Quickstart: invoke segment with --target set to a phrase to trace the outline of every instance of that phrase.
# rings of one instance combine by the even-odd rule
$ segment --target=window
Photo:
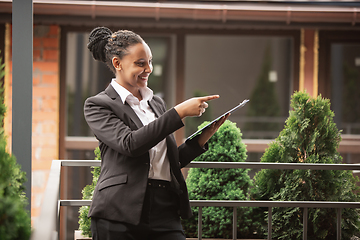
[[[331,83],[332,88],[331,93],[331,103],[332,109],[335,113],[334,119],[337,124],[339,129],[342,129],[342,134],[360,134],[360,96],[359,92],[360,86],[360,44],[348,43],[333,43],[331,46],[331,65],[330,69]]]
[[[293,60],[292,52],[293,42],[291,37],[263,36],[189,35],[186,39],[186,61],[185,86],[186,98],[202,95],[219,94],[221,98],[209,102],[209,108],[201,118],[188,118],[186,133],[188,135],[195,131],[197,126],[205,120],[209,120],[220,115],[225,111],[235,106],[245,99],[250,99],[249,103],[243,108],[232,114],[228,119],[237,123],[246,139],[274,139],[282,129],[289,112],[290,96],[292,92]]]
[[[360,31],[322,31],[318,33],[320,46],[319,53],[319,93],[330,100],[331,104],[331,109],[335,112],[334,120],[339,130],[342,130],[342,141],[340,145],[339,150],[343,158],[343,163],[359,163],[360,159],[359,144],[360,140],[359,136],[360,132],[360,97],[359,93],[360,85]]]

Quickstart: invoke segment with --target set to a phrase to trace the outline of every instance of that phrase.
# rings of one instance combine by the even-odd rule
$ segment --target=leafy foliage
[[[0,127],[0,202],[0,239],[5,240],[25,240],[29,239],[31,232],[31,223],[29,214],[25,209],[27,202],[24,192],[23,183],[26,181],[25,172],[21,171],[20,165],[16,163],[16,158],[7,152],[7,145],[6,138],[3,127]],[[0,122],[3,122],[4,115],[6,110],[3,100],[3,87],[0,90]],[[0,78],[4,76],[4,65],[1,63],[3,59],[0,58]]]
[[[330,103],[328,99],[324,99],[320,96],[312,100],[307,93],[298,92],[293,95],[291,103],[292,110],[284,128],[274,142],[269,145],[261,159],[261,162],[297,163],[318,163],[341,164],[342,158],[337,150],[341,139],[340,132],[333,121],[334,114],[330,109]],[[282,170],[264,169],[257,173],[254,179],[255,183],[252,194],[253,198],[260,200],[287,201],[359,201],[358,188],[356,184],[358,179],[353,177],[351,171],[329,170]],[[302,239],[302,208],[273,208],[273,237],[277,239]],[[308,238],[316,240],[325,239],[336,239],[336,214],[335,209],[321,208],[323,209],[309,209],[308,218]],[[348,239],[359,233],[359,212],[355,209],[342,209],[342,239]],[[257,214],[262,215],[262,219],[265,219],[266,212],[259,208]]]
[[[252,183],[248,174],[249,169],[209,169],[193,168],[189,170],[187,181],[190,199],[195,200],[244,200],[248,199],[248,192]],[[242,142],[240,129],[236,127],[236,124],[227,120],[212,137],[209,141],[209,150],[195,159],[195,161],[232,162],[244,162],[247,156],[245,144]],[[220,238],[232,238],[232,219],[233,209],[224,207],[203,207],[203,237]],[[251,210],[248,208],[237,208],[237,214],[238,236],[245,237],[252,236]],[[197,224],[198,208],[193,208],[194,215],[191,219],[183,220],[183,226],[187,237],[197,237]],[[200,127],[204,126],[208,122],[204,122]]]
[[[90,206],[81,206],[79,210],[79,230],[81,230],[83,236],[86,236],[91,237],[91,220],[88,216]],[[92,175],[93,174],[92,184],[90,185],[85,186],[83,190],[82,191],[83,196],[82,200],[91,200],[93,195],[94,190],[96,185],[97,184],[100,173],[100,167],[93,167]],[[97,147],[94,152],[95,154],[95,160],[101,160],[101,153],[99,148]]]

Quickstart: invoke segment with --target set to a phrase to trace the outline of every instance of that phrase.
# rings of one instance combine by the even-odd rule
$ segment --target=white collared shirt
[[[111,84],[115,90],[119,95],[123,103],[127,102],[137,115],[143,124],[144,126],[155,120],[156,116],[150,107],[148,101],[152,99],[153,95],[153,91],[148,87],[144,88],[140,88],[140,92],[143,100],[139,101],[135,96],[122,86],[113,79]],[[167,155],[167,150],[166,139],[164,139],[155,146],[149,150],[150,162],[150,166],[148,178],[153,179],[158,179],[162,180],[171,181],[170,170],[170,166],[169,161]]]

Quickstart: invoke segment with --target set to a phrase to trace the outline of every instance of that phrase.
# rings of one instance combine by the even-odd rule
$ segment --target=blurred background
[[[339,148],[345,163],[360,163],[360,18],[357,13],[360,9],[359,3],[355,1],[341,2],[305,1],[207,1],[55,1],[34,1],[34,37],[33,42],[34,58],[33,83],[32,204],[31,209],[33,222],[38,215],[52,159],[93,159],[97,142],[83,117],[83,106],[85,99],[105,89],[113,77],[109,69],[102,63],[93,60],[86,46],[90,31],[96,26],[107,26],[113,31],[124,29],[132,30],[141,35],[152,49],[154,70],[149,79],[149,87],[166,101],[168,109],[191,97],[219,93],[220,98],[210,102],[207,112],[200,118],[187,118],[185,128],[174,133],[179,144],[204,121],[211,120],[246,99],[251,99],[245,107],[231,115],[229,119],[237,124],[248,147],[248,161],[259,161],[268,143],[282,130],[290,109],[290,98],[294,91],[306,91],[312,96],[322,95],[330,100],[338,128],[342,130],[343,139]],[[5,101],[11,113],[11,69],[12,63],[11,40],[11,1],[1,0],[0,5],[0,48],[7,72],[3,81],[5,88]],[[61,199],[81,199],[81,189],[92,181],[89,167],[65,167],[62,174]],[[78,229],[78,207],[62,208],[61,239],[73,239],[74,230]],[[7,134],[11,139],[11,114],[8,115],[4,123]]]

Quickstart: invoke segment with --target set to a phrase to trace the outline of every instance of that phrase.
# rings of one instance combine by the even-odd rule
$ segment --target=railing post
[[[58,222],[60,201],[59,200],[60,179],[61,173],[61,160],[53,160],[44,196],[44,201],[41,207],[41,213],[35,225],[35,228],[31,235],[31,240],[47,239],[52,240],[58,240]]]
[[[268,207],[268,240],[271,240],[272,238],[272,207]]]
[[[61,208],[60,203],[60,198],[59,196],[57,203],[57,211],[56,216],[57,214],[56,221],[56,230],[59,234],[60,236],[60,206]]]
[[[198,240],[202,240],[202,208],[200,205],[198,213]]]
[[[236,240],[237,238],[237,207],[233,207],[233,240]]]
[[[307,240],[308,223],[308,208],[306,207],[304,207],[303,214],[303,240]]]
[[[32,119],[33,79],[33,0],[24,1],[20,0],[12,0],[12,54],[12,82],[12,111],[9,113],[12,114],[12,140],[12,154],[16,157],[17,161],[21,166],[21,170],[26,173],[27,181],[23,183],[28,204],[25,208],[31,213],[32,200],[31,193],[32,188],[31,184],[32,180]]]
[[[341,240],[341,208],[337,208],[337,240]]]

